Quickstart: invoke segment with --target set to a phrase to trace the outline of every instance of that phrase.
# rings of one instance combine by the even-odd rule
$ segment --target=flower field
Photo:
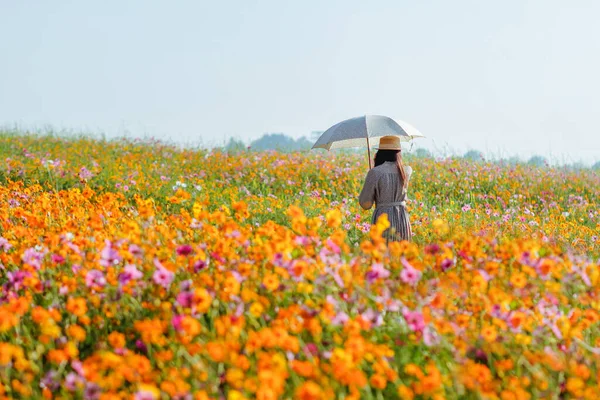
[[[371,213],[362,211],[356,200],[367,170],[365,157],[322,152],[286,154],[245,152],[237,154],[181,149],[156,142],[128,140],[108,141],[0,134],[0,398],[173,399],[595,399],[600,398],[600,177],[591,170],[576,171],[449,159],[406,158],[413,169],[408,205],[415,240],[387,245],[381,237],[387,220],[370,227]]]

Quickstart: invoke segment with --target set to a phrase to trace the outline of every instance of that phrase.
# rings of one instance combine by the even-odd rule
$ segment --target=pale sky
[[[414,1],[315,0],[305,1],[154,1],[0,0],[0,125],[37,129],[47,126],[76,132],[103,133],[107,136],[154,137],[170,141],[209,145],[221,144],[230,137],[250,141],[267,132],[282,132],[298,137],[327,128],[340,120],[364,114],[382,114],[408,121],[427,136],[418,145],[438,151],[448,148],[459,154],[472,149],[503,156],[540,154],[560,161],[593,163],[600,160],[600,0]]]

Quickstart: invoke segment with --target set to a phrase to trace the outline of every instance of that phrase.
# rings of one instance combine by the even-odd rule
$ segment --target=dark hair
[[[395,162],[398,168],[403,187],[407,187],[407,183],[406,174],[402,162],[402,156],[400,150],[378,150],[375,155],[375,159],[374,161],[375,167],[381,165],[385,162]]]

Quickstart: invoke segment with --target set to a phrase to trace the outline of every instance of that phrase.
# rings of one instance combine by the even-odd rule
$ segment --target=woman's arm
[[[371,169],[366,176],[363,188],[359,196],[359,203],[362,208],[366,210],[370,209],[373,205],[375,200],[375,191],[377,180],[375,170]]]

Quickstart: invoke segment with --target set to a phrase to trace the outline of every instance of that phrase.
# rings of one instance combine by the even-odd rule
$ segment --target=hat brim
[[[378,150],[402,150],[401,147],[389,146],[383,146],[381,147],[373,147],[373,149]]]

